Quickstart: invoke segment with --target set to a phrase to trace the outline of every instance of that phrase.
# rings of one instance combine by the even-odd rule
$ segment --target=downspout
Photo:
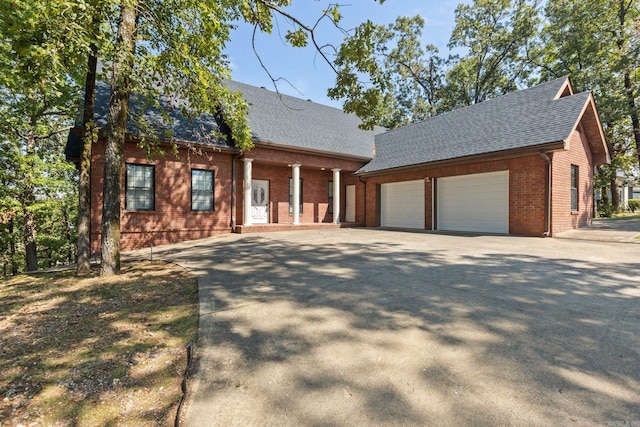
[[[545,195],[546,200],[545,231],[543,234],[544,237],[549,237],[551,234],[550,226],[551,227],[551,201],[552,168],[552,164],[550,156],[546,152],[541,154],[546,163],[546,168],[547,174],[546,178]]]
[[[435,231],[436,230],[435,205],[435,182],[436,178],[432,176],[431,181],[431,231]]]
[[[366,203],[367,197],[366,184],[366,180],[363,180],[361,176],[358,176],[358,180],[364,184],[364,196],[363,201],[364,209],[363,222],[363,226],[366,227],[367,221],[366,223],[367,210]]]
[[[236,232],[236,189],[236,158],[240,158],[241,154],[231,155],[232,169],[232,180],[231,203],[231,226],[232,232]]]

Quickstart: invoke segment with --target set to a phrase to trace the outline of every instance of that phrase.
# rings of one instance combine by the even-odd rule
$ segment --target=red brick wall
[[[553,178],[552,191],[552,234],[577,228],[581,226],[590,225],[593,217],[593,161],[589,145],[584,132],[578,130],[573,133],[569,139],[569,150],[554,153],[552,161]],[[578,211],[571,211],[571,165],[579,166],[578,181]]]
[[[199,238],[231,232],[232,153],[211,152],[199,155],[180,149],[177,157],[172,154],[147,158],[145,152],[132,143],[127,143],[125,147],[125,163],[146,164],[155,166],[155,208],[153,212],[144,211],[130,212],[125,210],[125,184],[124,173],[122,178],[121,244],[122,250],[127,250]],[[246,157],[253,158],[253,178],[268,180],[270,184],[270,222],[281,223],[292,223],[292,217],[289,213],[289,181],[292,171],[288,164],[301,163],[300,175],[303,181],[303,206],[300,223],[333,222],[333,215],[328,213],[328,187],[333,178],[332,168],[341,168],[341,219],[344,221],[345,185],[356,184],[357,222],[363,222],[364,202],[362,197],[364,186],[351,173],[362,166],[364,162],[258,147],[246,153]],[[104,145],[101,141],[93,148],[91,230],[92,251],[100,252],[103,168],[104,162]],[[191,168],[213,170],[215,178],[215,204],[213,212],[191,212]],[[242,185],[244,163],[236,158],[236,223],[242,223],[243,195]]]
[[[538,236],[543,234],[545,230],[545,195],[546,163],[540,155],[532,155],[515,158],[472,163],[431,168],[427,167],[415,171],[370,177],[366,177],[366,226],[372,227],[379,226],[379,222],[377,185],[384,183],[442,177],[509,170],[509,234]],[[425,229],[432,229],[432,183],[425,181]]]
[[[132,143],[126,143],[124,157],[126,163],[149,164],[155,166],[155,210],[151,212],[145,211],[130,212],[125,210],[125,184],[124,174],[122,179],[121,220],[121,248],[126,250],[199,238],[230,232],[231,214],[231,155],[217,152],[202,156],[180,149],[177,157],[172,154],[147,158],[145,152]],[[104,143],[97,143],[93,149],[93,159],[91,175],[92,188],[91,213],[91,229],[92,251],[100,252],[103,171],[104,163]],[[191,212],[191,168],[214,170],[215,200],[213,212]]]

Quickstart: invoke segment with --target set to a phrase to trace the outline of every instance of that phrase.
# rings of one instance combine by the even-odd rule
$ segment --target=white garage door
[[[407,181],[394,183],[382,184],[381,189],[381,226],[386,227],[411,228],[425,229],[425,184],[424,180],[418,180],[416,181]]]
[[[508,208],[509,192],[509,171],[501,171],[500,172],[477,174],[443,178],[438,179],[437,184],[438,201],[437,206],[437,228],[443,230],[500,233],[508,234],[509,228]]]

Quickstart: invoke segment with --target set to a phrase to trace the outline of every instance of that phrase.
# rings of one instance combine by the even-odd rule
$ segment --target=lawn
[[[182,395],[181,383],[187,363],[187,344],[196,340],[198,325],[196,279],[178,265],[161,262],[137,262],[125,264],[121,275],[105,278],[97,276],[77,279],[72,271],[20,276],[0,280],[0,333],[2,340],[0,351],[0,425],[47,425],[66,426],[89,425],[173,425]]]
[[[610,220],[640,220],[640,213],[624,212],[623,213],[619,213],[615,214],[614,213],[612,217],[602,217],[594,218],[594,220],[601,220],[605,221]]]

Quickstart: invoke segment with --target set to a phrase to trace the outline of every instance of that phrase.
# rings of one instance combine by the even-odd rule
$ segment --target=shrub
[[[604,217],[611,217],[614,215],[613,214],[617,213],[617,210],[612,204],[609,203],[605,204],[601,204],[598,206],[598,210],[599,216]]]
[[[640,210],[640,199],[630,199],[628,202],[628,206],[631,211],[635,213],[636,211]]]

